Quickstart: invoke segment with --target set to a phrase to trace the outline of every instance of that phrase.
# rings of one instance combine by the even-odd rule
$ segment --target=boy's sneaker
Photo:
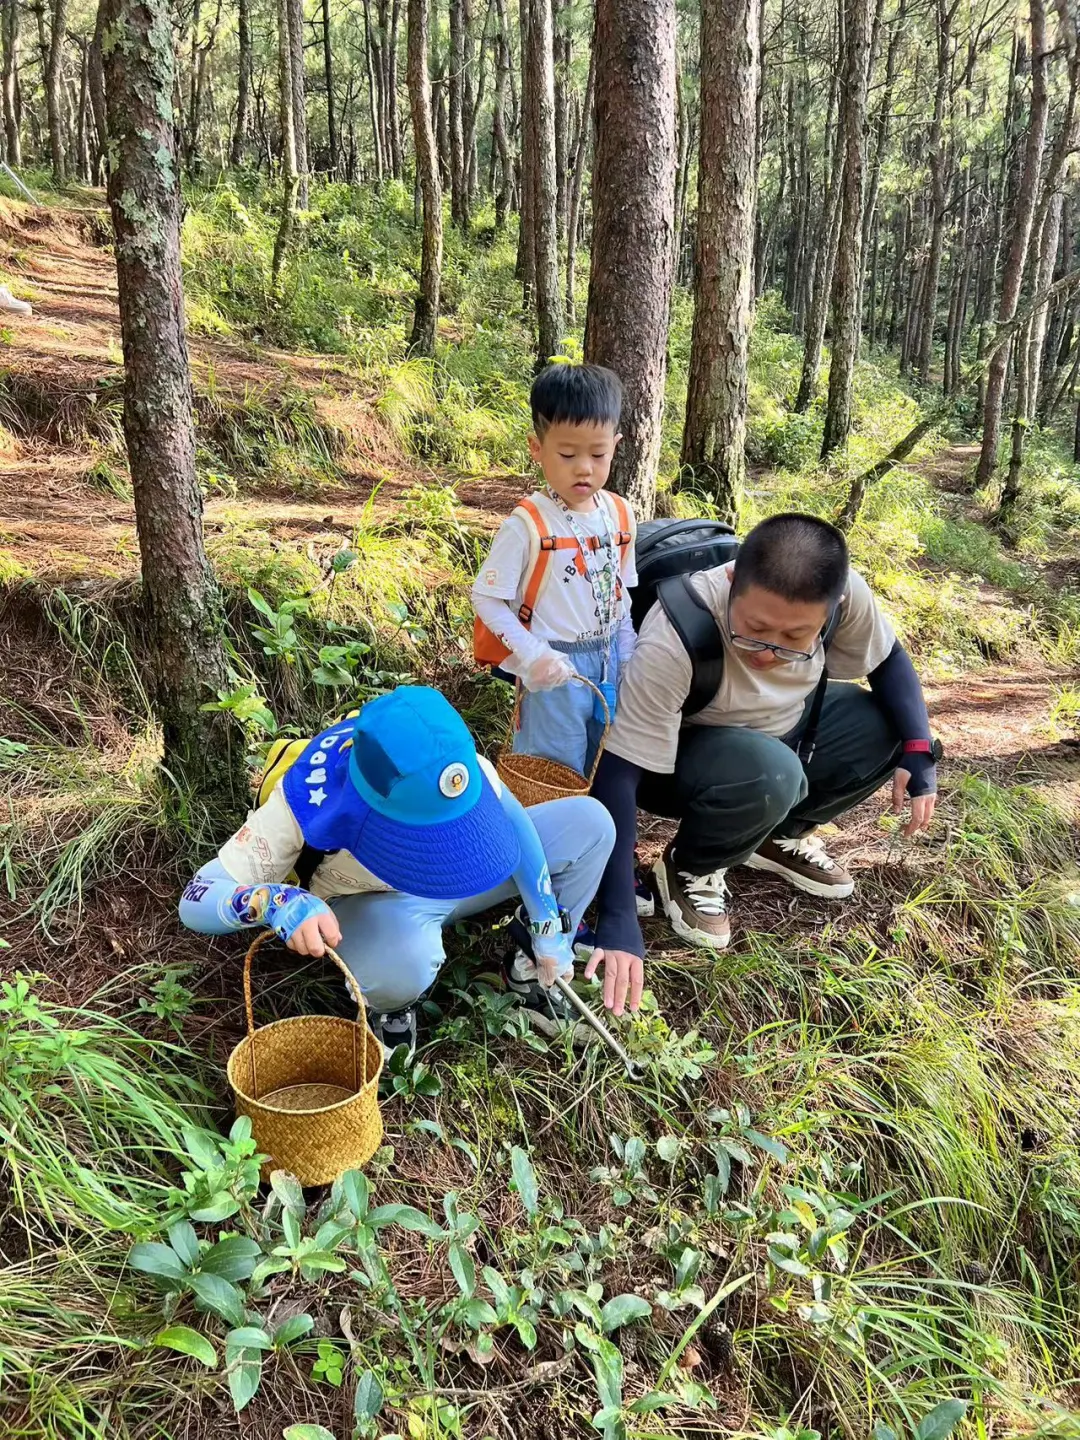
[[[370,1011],[368,1017],[370,1028],[381,1042],[387,1062],[399,1046],[406,1045],[410,1061],[415,1053],[417,1041],[417,1031],[416,1012],[414,1008],[409,1007],[389,1012]]]
[[[796,838],[770,838],[745,862],[748,868],[778,874],[796,888],[812,895],[834,899],[845,899],[853,893],[855,882],[852,876],[827,854],[822,836],[812,833]]]
[[[723,949],[730,943],[730,923],[727,911],[726,869],[718,869],[709,874],[699,875],[678,868],[673,853],[673,845],[669,844],[652,871],[661,905],[676,934],[695,946],[712,949]]]
[[[527,1011],[530,1025],[549,1038],[555,1038],[576,1025],[578,1017],[576,1011],[557,989],[543,987],[537,978],[535,963],[520,949],[506,957],[503,968],[504,981],[509,991],[518,996],[522,1005]]]
[[[573,943],[574,954],[580,959],[588,960],[597,947],[598,941],[595,931],[583,919],[579,924]]]
[[[655,913],[655,898],[645,873],[640,866],[635,865],[634,880],[636,907],[636,912],[639,918],[652,918]]]

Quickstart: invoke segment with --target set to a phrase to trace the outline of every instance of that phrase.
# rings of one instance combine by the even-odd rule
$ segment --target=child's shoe
[[[412,1006],[395,1011],[387,1012],[370,1011],[368,1016],[370,1028],[382,1045],[387,1062],[396,1050],[403,1045],[407,1047],[409,1060],[415,1054],[417,1039],[417,1029],[416,1012]]]

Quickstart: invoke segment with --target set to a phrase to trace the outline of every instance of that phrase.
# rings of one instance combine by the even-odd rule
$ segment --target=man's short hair
[[[737,553],[731,591],[733,597],[756,585],[793,603],[824,603],[832,606],[840,600],[847,586],[849,559],[845,537],[835,526],[818,517],[800,513],[782,513],[766,519],[753,528],[742,543]]]
[[[552,363],[539,373],[533,384],[530,397],[533,424],[535,432],[541,439],[551,424],[609,424],[618,429],[623,401],[623,387],[617,375],[606,367],[590,364]]]

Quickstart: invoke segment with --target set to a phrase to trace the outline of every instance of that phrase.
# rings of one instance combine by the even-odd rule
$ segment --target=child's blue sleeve
[[[202,867],[184,890],[179,906],[179,919],[188,928],[202,934],[225,935],[242,929],[265,926],[274,930],[283,941],[287,941],[299,926],[314,915],[331,913],[323,901],[297,886],[260,884],[239,885],[217,858]]]
[[[533,922],[559,921],[560,914],[543,848],[535,827],[526,810],[506,786],[501,786],[501,805],[513,824],[520,848],[520,859],[513,878],[529,917]],[[533,939],[534,951],[555,958],[564,958],[568,966],[573,964],[572,936],[560,933],[554,936]]]

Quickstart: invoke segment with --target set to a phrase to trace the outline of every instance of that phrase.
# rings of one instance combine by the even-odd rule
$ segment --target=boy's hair
[[[539,373],[533,384],[530,399],[534,431],[541,439],[551,424],[609,424],[618,429],[622,409],[623,387],[617,375],[606,367],[590,364],[552,363]]]
[[[846,589],[849,563],[848,550],[844,536],[835,526],[815,516],[798,513],[783,513],[766,519],[753,528],[738,550],[731,589],[732,598],[756,585],[791,602],[837,604]]]

